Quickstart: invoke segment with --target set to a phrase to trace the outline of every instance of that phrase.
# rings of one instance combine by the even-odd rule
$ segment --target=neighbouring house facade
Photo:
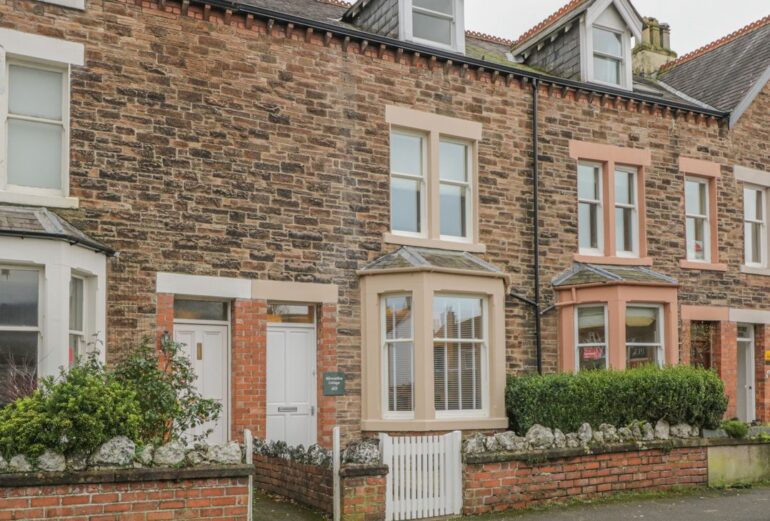
[[[251,0],[240,3],[215,1],[27,0],[0,4],[0,116],[5,120],[0,159],[0,378],[7,380],[18,367],[50,375],[86,352],[97,351],[110,363],[145,340],[175,339],[186,345],[204,393],[226,405],[212,435],[217,439],[238,438],[245,427],[264,438],[329,446],[334,424],[350,439],[374,433],[506,429],[504,388],[507,375],[683,363],[715,368],[724,379],[730,397],[729,416],[770,421],[770,391],[765,354],[770,326],[767,193],[770,188],[770,19],[764,19],[699,51],[675,60],[665,24],[642,18],[628,0],[575,0],[514,42],[465,31],[462,0],[363,0],[350,4],[329,0]]]

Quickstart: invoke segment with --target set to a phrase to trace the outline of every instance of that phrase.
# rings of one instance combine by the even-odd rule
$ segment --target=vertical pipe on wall
[[[539,80],[535,77],[532,82],[533,89],[532,128],[533,185],[533,224],[534,288],[534,301],[537,371],[541,375],[543,371],[542,362],[542,339],[541,320],[540,259],[539,230],[539,156],[538,126]]]

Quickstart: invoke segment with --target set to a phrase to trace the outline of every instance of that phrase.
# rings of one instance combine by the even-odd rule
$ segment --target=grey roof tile
[[[567,287],[591,284],[601,284],[642,283],[664,285],[678,285],[677,280],[666,275],[654,271],[645,267],[629,266],[600,265],[577,263],[567,271],[552,281],[554,287]]]
[[[365,273],[372,273],[380,271],[396,269],[410,269],[421,270],[438,269],[471,271],[481,274],[504,277],[505,273],[493,265],[467,252],[453,251],[405,246],[393,252],[384,255],[366,265],[360,272]]]

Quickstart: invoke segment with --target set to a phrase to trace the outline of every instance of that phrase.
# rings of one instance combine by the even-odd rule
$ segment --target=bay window
[[[616,169],[615,174],[615,222],[616,244],[616,253],[621,256],[638,256],[638,221],[637,217],[636,172],[631,169]]]
[[[744,219],[745,265],[753,267],[767,267],[767,261],[766,201],[766,189],[755,187],[744,187]]]
[[[10,388],[17,384],[16,379],[25,375],[33,375],[37,372],[38,346],[41,332],[40,323],[40,272],[35,269],[8,267],[0,267],[0,396],[0,405],[15,396],[6,396]]]
[[[626,309],[626,368],[634,368],[649,365],[663,365],[663,328],[660,306],[628,305]]]
[[[473,297],[435,296],[433,306],[434,391],[435,411],[443,412],[477,411],[483,409],[482,393],[484,374],[485,328],[483,308],[484,304],[482,299]]]
[[[82,277],[72,276],[70,282],[69,305],[69,359],[70,365],[76,364],[84,354],[86,345],[84,311],[86,309],[85,300],[85,281]]]
[[[412,314],[412,298],[408,296],[390,296],[383,298],[382,305],[384,338],[383,339],[384,356],[386,361],[383,365],[387,370],[386,410],[390,413],[411,415],[414,409],[414,330]]]
[[[391,228],[394,232],[407,235],[420,236],[424,235],[426,214],[425,195],[425,182],[424,178],[425,166],[424,139],[421,135],[398,131],[391,134]]]
[[[608,367],[608,345],[607,322],[607,310],[605,305],[592,305],[590,306],[580,306],[576,308],[577,317],[576,322],[577,328],[576,337],[577,341],[576,348],[577,371],[604,369]]]
[[[710,232],[708,195],[708,180],[695,178],[687,178],[685,182],[685,202],[686,224],[687,260],[710,262],[710,247],[709,240]]]
[[[603,228],[602,191],[601,179],[602,175],[601,166],[587,163],[580,163],[578,167],[578,199],[579,211],[578,218],[580,253],[589,254],[601,254],[603,247]]]
[[[625,66],[623,43],[623,37],[621,33],[595,26],[593,28],[593,64],[594,80],[600,82],[615,85],[621,85],[625,72],[624,68]]]

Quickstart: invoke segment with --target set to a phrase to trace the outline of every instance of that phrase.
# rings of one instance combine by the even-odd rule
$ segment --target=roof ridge
[[[515,42],[513,40],[498,36],[493,35],[479,31],[467,30],[465,31],[466,37],[470,37],[476,39],[489,42],[494,43],[505,45],[512,47]]]
[[[517,45],[529,39],[552,25],[564,16],[589,0],[572,0],[539,23],[521,35],[518,39],[514,41],[514,45]]]
[[[752,32],[770,23],[770,14],[745,26],[725,36],[705,45],[670,62],[661,67],[661,72],[665,71],[708,53],[729,43],[744,35]]]

